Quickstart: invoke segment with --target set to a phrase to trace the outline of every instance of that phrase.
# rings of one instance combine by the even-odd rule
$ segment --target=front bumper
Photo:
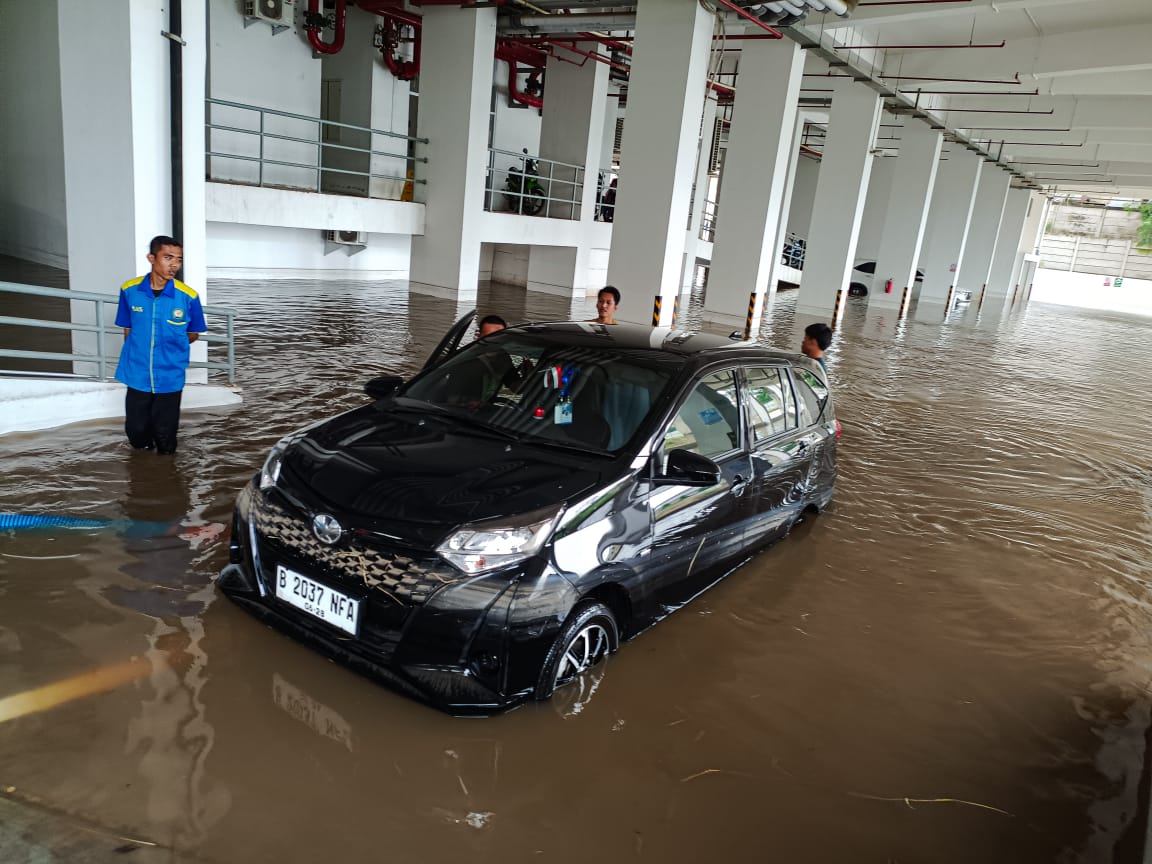
[[[245,610],[342,664],[417,699],[454,714],[483,715],[509,710],[531,696],[549,647],[578,598],[570,583],[540,558],[507,570],[468,578],[431,553],[382,548],[354,535],[332,547],[321,546],[307,529],[312,516],[275,492],[265,496],[250,483],[239,496],[233,520],[231,561],[218,578],[219,589]],[[276,598],[273,576],[279,563],[361,600],[360,627],[355,637]]]

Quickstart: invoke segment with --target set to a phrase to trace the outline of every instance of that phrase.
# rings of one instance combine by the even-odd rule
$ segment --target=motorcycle
[[[503,198],[509,210],[524,215],[537,215],[544,208],[546,195],[545,189],[538,178],[538,160],[529,157],[527,148],[524,148],[520,167],[513,166],[509,169],[503,193]]]

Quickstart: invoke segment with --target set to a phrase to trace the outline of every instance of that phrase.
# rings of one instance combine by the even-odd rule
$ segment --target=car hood
[[[559,505],[601,482],[602,474],[616,463],[603,457],[505,440],[451,416],[397,409],[389,399],[338,417],[312,430],[292,444],[285,453],[278,486],[310,509],[326,509],[347,526],[366,529],[409,544],[430,548],[440,542],[455,526],[474,521],[510,516]]]

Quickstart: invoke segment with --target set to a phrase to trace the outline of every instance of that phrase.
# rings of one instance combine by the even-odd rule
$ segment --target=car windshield
[[[481,339],[410,383],[397,394],[401,405],[409,399],[431,404],[468,423],[488,428],[512,439],[577,448],[584,451],[616,452],[628,445],[685,362],[675,355],[598,346],[585,339],[574,345],[527,333],[507,332]]]

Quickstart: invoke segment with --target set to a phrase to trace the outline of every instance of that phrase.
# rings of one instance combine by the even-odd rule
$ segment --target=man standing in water
[[[125,402],[125,431],[131,446],[170,455],[176,448],[181,398],[190,357],[190,345],[207,329],[198,293],[175,277],[182,267],[182,245],[172,237],[161,235],[151,239],[147,258],[152,268],[149,274],[129,280],[122,285],[115,325],[124,328],[125,343],[121,351],[115,378],[128,387]]]
[[[817,361],[821,366],[825,373],[827,372],[824,356],[824,352],[830,345],[832,338],[832,331],[829,325],[822,323],[814,323],[806,327],[800,351],[806,356]]]
[[[620,301],[620,293],[618,289],[609,285],[601,289],[598,293],[596,306],[598,318],[589,320],[601,324],[616,324],[614,316]]]

